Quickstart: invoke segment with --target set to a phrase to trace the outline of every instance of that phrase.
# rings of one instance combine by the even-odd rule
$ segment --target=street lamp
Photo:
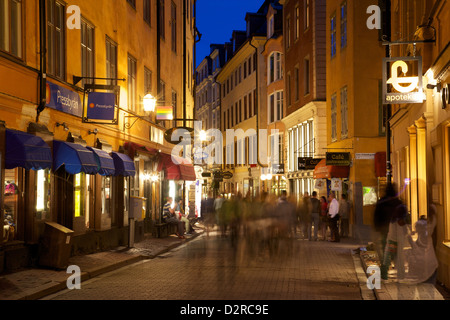
[[[149,112],[153,112],[155,111],[157,99],[150,94],[148,94],[144,96],[143,101],[144,107],[144,111]]]

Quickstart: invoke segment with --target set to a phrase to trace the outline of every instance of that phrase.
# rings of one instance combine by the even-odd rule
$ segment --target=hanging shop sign
[[[327,183],[326,179],[316,179],[315,182],[315,189],[320,190],[324,189],[326,187]]]
[[[450,105],[450,92],[449,87],[447,83],[445,83],[442,88],[442,109],[446,109],[447,106]]]
[[[88,119],[99,120],[108,120],[112,121],[115,117],[115,103],[116,97],[114,93],[98,92],[91,92],[88,96],[88,100],[87,117]]]
[[[275,174],[284,174],[285,172],[284,168],[284,164],[272,164],[272,173]]]
[[[337,178],[332,178],[331,181],[331,191],[335,191],[340,192],[342,191],[342,180]]]
[[[307,157],[299,157],[298,160],[298,166],[299,170],[314,170],[315,168],[319,163],[322,159],[319,159]]]
[[[351,162],[350,157],[350,153],[341,152],[337,152],[335,153],[326,153],[326,165],[329,166],[350,166]]]
[[[80,117],[82,116],[82,105],[80,95],[76,92],[70,90],[53,83],[47,80],[46,87],[46,107],[50,108],[66,113]]]
[[[423,90],[422,61],[422,57],[399,57],[395,58],[383,58],[383,99],[385,104],[396,104],[421,103],[425,100],[425,96]]]

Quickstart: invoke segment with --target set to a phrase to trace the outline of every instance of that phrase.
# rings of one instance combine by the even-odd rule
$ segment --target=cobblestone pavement
[[[56,300],[87,300],[91,299],[118,300],[328,300],[362,300],[360,284],[351,252],[357,245],[349,240],[338,243],[318,241],[292,240],[292,246],[284,242],[272,253],[267,250],[254,250],[242,241],[233,249],[229,238],[223,238],[211,233],[209,237],[205,235],[152,260],[146,260],[100,276],[82,283],[81,290],[65,290],[45,298]]]

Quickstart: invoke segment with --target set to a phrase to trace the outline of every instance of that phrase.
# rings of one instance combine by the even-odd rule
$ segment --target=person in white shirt
[[[332,191],[329,196],[329,211],[328,213],[330,218],[331,242],[338,242],[340,241],[338,225],[339,215],[338,216],[339,210],[339,202],[336,200],[334,191]]]

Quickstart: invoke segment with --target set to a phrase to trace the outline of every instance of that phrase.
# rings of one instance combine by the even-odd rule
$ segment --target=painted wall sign
[[[399,57],[395,58],[383,58],[383,98],[385,104],[396,104],[421,103],[425,100],[425,96],[423,92],[422,57]]]
[[[350,164],[350,153],[341,152],[338,152],[334,153],[326,153],[326,165],[329,166],[349,166]]]
[[[116,96],[114,93],[96,92],[91,92],[88,96],[87,118],[93,120],[114,120],[115,116],[115,104]]]
[[[46,89],[46,107],[47,107],[70,114],[81,117],[82,115],[82,105],[80,96],[78,93],[65,88],[48,81],[47,80]]]

